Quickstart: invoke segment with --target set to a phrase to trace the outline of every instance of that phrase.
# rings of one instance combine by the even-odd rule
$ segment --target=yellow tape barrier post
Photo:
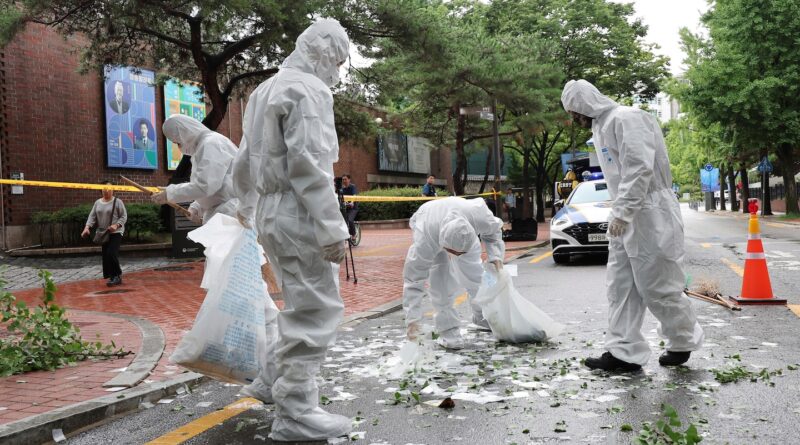
[[[131,192],[143,192],[134,186],[119,185],[97,184],[72,183],[62,182],[39,181],[25,180],[0,179],[0,184],[15,185],[39,187],[67,188],[71,189],[94,190],[101,190],[109,189],[114,191]],[[161,190],[157,187],[145,187],[152,192],[158,192]]]

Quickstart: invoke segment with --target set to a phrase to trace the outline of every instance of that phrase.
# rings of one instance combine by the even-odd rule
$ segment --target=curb
[[[152,403],[166,396],[177,394],[178,388],[184,388],[202,383],[207,377],[191,372],[187,372],[183,376],[164,382],[154,382],[87,401],[64,407],[45,413],[0,426],[0,443],[7,445],[26,445],[53,442],[53,430],[60,428],[65,435],[72,433],[110,417],[138,409],[141,403],[146,402]]]
[[[137,326],[142,336],[142,343],[140,349],[126,369],[110,380],[104,383],[102,387],[125,387],[130,388],[135,386],[146,378],[157,365],[166,347],[166,340],[162,329],[157,325],[149,320],[120,314],[111,314],[116,317],[127,320]],[[109,314],[107,313],[89,311],[83,311],[93,314]]]
[[[358,324],[359,323],[364,320],[378,318],[396,311],[402,309],[402,297],[381,305],[369,310],[349,315],[343,319],[339,326],[340,327]]]
[[[93,254],[97,254],[101,253],[101,246],[82,246],[80,247],[71,247],[18,250],[10,251],[6,254],[13,257],[37,257],[48,256]],[[147,244],[122,244],[119,251],[126,252],[164,250],[169,250],[173,243],[149,243]]]

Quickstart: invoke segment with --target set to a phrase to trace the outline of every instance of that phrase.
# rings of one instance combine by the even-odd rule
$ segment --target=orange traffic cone
[[[748,304],[785,305],[787,300],[775,298],[772,292],[771,284],[757,216],[758,207],[756,199],[751,199],[749,206],[750,214],[748,239],[744,273],[741,296],[733,298],[740,304]]]

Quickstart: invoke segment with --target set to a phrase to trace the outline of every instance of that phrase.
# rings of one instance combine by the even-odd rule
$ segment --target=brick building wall
[[[11,178],[12,174],[22,172],[25,179],[95,184],[108,179],[117,184],[120,173],[144,185],[166,185],[171,175],[166,166],[165,140],[161,131],[164,118],[163,89],[156,86],[156,129],[159,148],[157,170],[108,168],[105,143],[104,86],[102,73],[94,72],[79,75],[79,50],[86,42],[82,36],[63,37],[45,26],[30,24],[5,47],[0,49],[0,171],[3,178]],[[2,186],[2,195],[5,247],[10,248],[37,243],[36,232],[30,224],[30,216],[37,211],[51,211],[95,201],[101,194],[97,191],[33,187],[24,187],[24,195],[11,195],[11,186]],[[369,189],[368,175],[379,174],[375,141],[371,139],[356,143],[345,141],[340,146],[340,162],[333,167],[336,175],[351,174],[360,191]],[[242,117],[247,98],[232,97],[225,118],[217,129],[238,145],[242,136]],[[431,154],[432,173],[450,183],[450,150],[440,149]],[[140,193],[116,193],[125,202],[147,202],[147,197]],[[405,175],[422,183],[421,175]]]
[[[0,105],[0,148],[2,156],[2,178],[10,178],[13,173],[22,172],[26,180],[35,180],[92,183],[108,180],[119,183],[119,175],[124,175],[144,185],[166,185],[171,175],[166,166],[165,140],[161,131],[164,115],[162,88],[156,86],[156,129],[159,146],[157,170],[108,168],[105,145],[104,90],[102,72],[78,74],[79,56],[76,51],[86,43],[82,36],[63,37],[46,26],[31,24],[0,52],[0,90],[2,94]],[[50,211],[95,201],[101,193],[94,191],[33,187],[24,187],[24,195],[11,195],[11,187],[3,186],[4,218],[6,226],[20,226],[29,224],[31,215],[38,211]],[[237,144],[241,139],[241,100],[235,97],[230,103],[229,112],[217,131],[231,136]],[[126,202],[147,202],[147,197],[140,193],[118,193],[119,198]]]

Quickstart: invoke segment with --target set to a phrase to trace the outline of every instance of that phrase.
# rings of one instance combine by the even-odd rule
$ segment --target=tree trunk
[[[739,203],[736,196],[735,172],[733,162],[727,166],[727,170],[728,184],[730,192],[731,208],[731,212],[737,212],[739,209]]]
[[[749,179],[747,175],[747,170],[746,166],[743,162],[740,166],[740,178],[742,185],[741,195],[742,197],[741,201],[742,209],[743,213],[749,213],[749,197],[750,199],[749,190]]]
[[[530,146],[523,145],[522,186],[522,193],[521,216],[522,219],[530,219],[532,214],[530,207],[530,153],[531,151]]]
[[[459,113],[460,105],[455,105],[453,111],[457,116],[457,128],[455,140],[456,163],[456,167],[453,173],[453,187],[456,195],[465,195],[464,182],[464,178],[466,174],[466,158],[464,146],[465,122],[465,117]]]
[[[778,147],[777,154],[780,161],[781,161],[785,192],[786,212],[787,215],[800,213],[800,207],[798,204],[798,199],[797,188],[795,178],[795,155],[794,148],[787,144],[782,144]]]
[[[725,196],[726,188],[726,183],[724,175],[725,167],[721,165],[720,172],[721,172],[720,177],[720,211],[726,211],[726,200]]]
[[[484,193],[485,187],[488,181],[489,172],[493,156],[493,151],[491,148],[488,150],[487,157],[485,167],[485,171],[484,175],[478,194]]]

